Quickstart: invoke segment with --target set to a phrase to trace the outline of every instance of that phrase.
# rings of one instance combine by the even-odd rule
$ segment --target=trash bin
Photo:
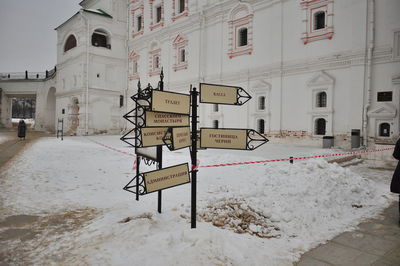
[[[352,129],[351,132],[351,148],[359,148],[360,146],[361,141],[360,134],[360,130],[358,129]]]
[[[323,148],[332,148],[334,145],[334,137],[332,136],[323,136]]]

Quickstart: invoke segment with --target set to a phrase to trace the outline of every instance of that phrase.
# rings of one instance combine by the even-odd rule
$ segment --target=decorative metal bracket
[[[270,141],[264,136],[255,130],[250,129],[248,130],[247,131],[247,138],[246,149],[249,150],[254,150],[259,147],[268,142]]]
[[[144,178],[143,174],[138,174],[140,175],[135,176],[123,189],[129,192],[136,194],[137,185],[136,180],[138,177],[139,179],[139,183],[138,181],[139,187],[139,195],[143,195],[147,194],[146,187],[144,182]]]
[[[249,101],[252,97],[242,88],[238,88],[237,91],[237,101],[236,105],[242,105]]]
[[[120,140],[124,142],[133,147],[142,147],[142,141],[140,129],[136,128],[134,128],[121,137]],[[127,136],[133,132],[134,132],[133,136]],[[131,140],[133,140],[133,144],[132,142]]]

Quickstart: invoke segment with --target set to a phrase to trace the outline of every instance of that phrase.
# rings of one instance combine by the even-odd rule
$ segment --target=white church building
[[[243,106],[205,105],[200,106],[200,126],[228,128],[253,128],[276,140],[302,142],[320,146],[324,136],[334,136],[335,146],[349,148],[352,134],[360,133],[364,146],[373,146],[378,143],[393,143],[400,134],[400,0],[151,0],[85,0],[80,3],[82,9],[56,28],[58,37],[56,71],[43,75],[39,73],[19,76],[12,73],[0,73],[0,126],[11,127],[16,99],[35,99],[35,129],[54,131],[58,119],[64,118],[67,133],[80,135],[104,133],[122,133],[128,127],[122,116],[132,108],[133,102],[128,98],[136,92],[139,79],[143,87],[150,83],[156,88],[162,68],[164,73],[165,90],[188,93],[191,84],[196,87],[201,82],[240,86],[252,96],[252,100]]]

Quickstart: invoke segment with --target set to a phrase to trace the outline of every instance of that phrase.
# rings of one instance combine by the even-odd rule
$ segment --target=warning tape
[[[373,152],[379,152],[388,150],[392,150],[395,148],[384,148],[382,149],[370,150],[366,150],[351,152],[344,153],[330,154],[311,156],[299,157],[295,157],[279,159],[274,159],[258,161],[239,162],[220,164],[208,165],[200,166],[198,167],[205,168],[216,167],[233,166],[240,165],[257,164],[262,163],[277,162],[295,160],[302,160],[316,158],[320,158],[333,157],[340,156],[353,155],[366,153]]]
[[[371,150],[364,150],[351,152],[331,154],[318,155],[312,156],[296,157],[277,159],[273,159],[257,161],[237,162],[220,164],[204,165],[200,165],[200,161],[198,159],[196,165],[191,166],[193,171],[199,168],[207,168],[216,167],[233,166],[242,165],[255,164],[275,162],[289,161],[293,160],[302,160],[316,158],[336,157],[339,156],[354,155],[367,153],[378,152],[386,151],[395,149],[392,147],[390,148],[386,148]],[[91,141],[97,144],[114,151],[120,153],[137,158],[137,155],[133,154],[123,151],[88,138]],[[136,159],[134,162],[132,170],[136,170]]]

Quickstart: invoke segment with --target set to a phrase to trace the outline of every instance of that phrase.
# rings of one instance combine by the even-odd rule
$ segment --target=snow
[[[135,174],[132,157],[96,144],[93,140],[126,152],[133,153],[133,149],[125,146],[118,136],[98,136],[94,137],[67,137],[63,141],[53,138],[42,138],[0,173],[1,192],[0,197],[4,210],[0,215],[0,219],[12,214],[31,214],[45,217],[75,210],[91,212],[92,217],[76,229],[56,234],[44,234],[30,241],[29,259],[32,264],[54,264],[125,265],[130,262],[139,265],[261,265],[291,265],[306,251],[344,231],[354,229],[360,221],[376,215],[393,201],[387,190],[391,175],[390,171],[372,170],[365,164],[344,168],[336,164],[331,164],[322,159],[313,159],[305,161],[265,163],[252,165],[206,168],[200,167],[209,164],[284,158],[326,153],[336,153],[337,151],[269,143],[254,152],[244,151],[205,150],[199,152],[200,168],[198,174],[198,216],[196,229],[190,229],[190,184],[163,190],[162,214],[157,213],[157,193],[142,196],[139,201],[134,200],[135,195],[122,190]],[[164,149],[164,167],[180,164],[190,160],[189,149],[171,152]],[[153,170],[155,166],[145,166],[144,169]],[[16,239],[9,247],[19,243]]]

